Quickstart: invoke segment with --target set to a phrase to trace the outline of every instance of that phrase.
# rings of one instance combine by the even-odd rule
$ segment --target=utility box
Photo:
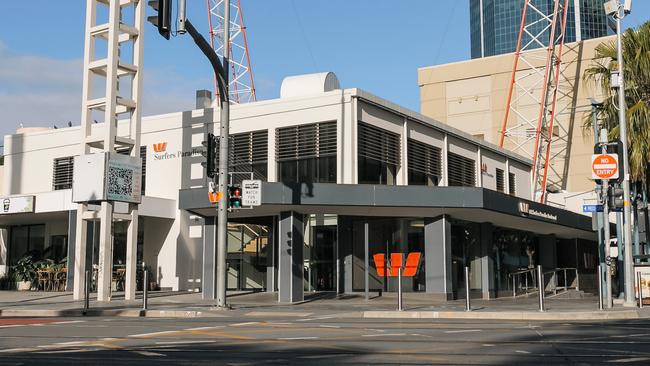
[[[140,158],[121,154],[104,152],[74,157],[74,164],[72,198],[74,202],[79,203],[84,202],[111,201],[135,203],[141,203],[142,162]]]

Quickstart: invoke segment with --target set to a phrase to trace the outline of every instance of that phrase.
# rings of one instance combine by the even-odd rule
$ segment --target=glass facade
[[[266,272],[269,237],[268,235],[269,231],[267,226],[252,224],[229,224],[228,229],[227,250],[228,252],[226,260],[227,264],[227,288],[230,290],[261,290],[266,288]]]
[[[523,0],[470,0],[470,21],[471,57],[476,58],[514,52],[516,49],[519,33],[524,2]],[[605,36],[612,33],[608,29],[603,5],[606,0],[579,0],[580,22],[580,35],[583,40]],[[573,42],[577,41],[576,32],[576,18],[574,1],[570,0],[569,5],[565,35],[565,42]],[[551,0],[531,0],[532,5],[544,14],[552,14],[555,1]],[[528,25],[543,18],[540,13],[529,10],[526,15]],[[533,34],[539,33],[545,26],[544,22],[539,22],[537,26],[530,29]],[[531,37],[525,34],[521,45],[530,42]],[[547,40],[549,36],[547,31],[542,37]]]
[[[10,229],[10,240],[8,260],[10,265],[12,265],[25,256],[31,256],[34,261],[39,261],[47,258],[45,251],[45,225],[30,225],[12,226]]]

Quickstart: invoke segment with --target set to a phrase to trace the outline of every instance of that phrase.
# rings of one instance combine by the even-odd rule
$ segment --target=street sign
[[[619,175],[618,162],[618,155],[612,154],[592,154],[592,179],[617,179]]]
[[[261,180],[242,180],[242,206],[261,206],[261,187],[262,183]]]
[[[603,205],[583,205],[583,212],[603,212]]]

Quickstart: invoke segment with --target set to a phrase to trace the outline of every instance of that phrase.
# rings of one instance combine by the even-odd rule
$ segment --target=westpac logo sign
[[[518,207],[520,213],[527,215],[529,214],[529,204],[525,202],[519,202]]]
[[[202,156],[204,152],[204,148],[202,147],[190,148],[192,149],[184,151],[168,152],[167,149],[167,142],[152,143],[153,153],[153,160],[166,160],[178,158],[191,157],[198,156]]]
[[[518,210],[522,216],[534,216],[545,219],[553,221],[557,221],[557,215],[552,214],[547,212],[543,212],[536,209],[530,208],[530,204],[526,202],[520,201],[518,204]]]

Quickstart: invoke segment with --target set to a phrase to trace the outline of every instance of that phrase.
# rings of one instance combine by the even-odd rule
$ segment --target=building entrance
[[[306,230],[304,252],[304,291],[336,291],[336,274],[337,225],[335,215],[312,215],[306,221]]]

